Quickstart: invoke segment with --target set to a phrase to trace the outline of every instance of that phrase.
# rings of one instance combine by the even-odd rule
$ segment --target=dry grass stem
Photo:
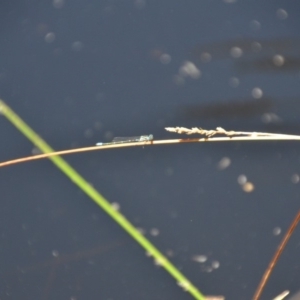
[[[172,132],[175,132],[181,134],[199,134],[203,136],[197,138],[179,139],[156,140],[146,141],[132,142],[117,144],[104,144],[100,146],[93,146],[59,151],[40,154],[11,160],[3,162],[0,162],[0,168],[6,166],[29,161],[37,160],[54,156],[94,151],[106,150],[116,148],[136,147],[139,146],[143,147],[148,146],[162,145],[182,143],[214,142],[222,142],[245,141],[263,141],[296,140],[300,141],[300,135],[279,134],[273,133],[250,132],[232,131],[227,131],[221,127],[217,127],[216,130],[207,130],[200,128],[194,128],[190,129],[182,127],[169,127],[165,130]],[[213,137],[216,135],[222,135],[224,136]]]
[[[199,134],[204,136],[208,138],[212,137],[216,135],[225,135],[226,137],[239,136],[263,137],[269,136],[273,136],[277,137],[282,136],[287,136],[289,135],[281,134],[268,133],[256,132],[252,132],[232,131],[228,131],[224,129],[221,127],[217,127],[216,130],[206,130],[202,128],[199,128],[195,127],[191,129],[183,127],[167,127],[166,130],[170,132],[174,132],[180,134],[185,134],[189,135],[194,134]]]
[[[285,291],[283,292],[279,295],[272,300],[281,300],[285,298],[289,293],[289,291]]]
[[[257,300],[259,299],[266,284],[273,270],[287,243],[295,229],[300,221],[300,210],[299,210],[296,216],[285,234],[275,253],[263,275],[256,291],[253,297],[253,300]]]

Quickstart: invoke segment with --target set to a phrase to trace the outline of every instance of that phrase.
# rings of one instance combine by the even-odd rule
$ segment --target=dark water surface
[[[108,142],[115,136],[133,136],[152,133],[156,139],[179,137],[165,131],[164,127],[175,126],[213,128],[218,126],[237,131],[266,131],[300,134],[300,34],[299,3],[295,1],[251,1],[105,0],[54,0],[44,1],[26,0],[18,4],[14,1],[1,1],[0,9],[0,96],[56,150],[94,145],[98,141]],[[224,295],[228,299],[250,299],[279,242],[299,208],[300,166],[300,144],[296,142],[248,142],[220,144],[190,144],[132,148],[79,154],[66,157],[67,161],[111,202],[119,203],[122,212],[136,226],[144,229],[148,238],[204,293]],[[85,299],[193,299],[182,291],[164,270],[155,266],[138,245],[96,205],[47,160],[1,168],[0,251],[0,299],[7,299]],[[299,288],[300,266],[299,230],[296,230],[277,266],[266,289],[263,299],[271,299],[286,289],[296,292]],[[0,120],[1,161],[30,155],[35,149],[3,116]]]

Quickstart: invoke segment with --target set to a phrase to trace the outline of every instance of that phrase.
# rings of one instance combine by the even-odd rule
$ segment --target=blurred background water
[[[200,1],[112,0],[28,0],[20,2],[2,1],[0,7],[0,96],[56,150],[93,145],[100,141],[109,141],[115,136],[153,134],[156,139],[179,137],[165,131],[164,127],[176,126],[213,128],[220,126],[228,130],[281,132],[299,134],[300,34],[299,3],[295,1],[251,1],[227,0]],[[145,232],[146,236],[178,266],[182,272],[206,294],[222,294],[228,299],[250,299],[272,255],[299,207],[300,161],[299,144],[295,142],[252,142],[220,144],[190,144],[113,150],[67,156],[66,160],[110,201],[118,203],[125,216]],[[190,299],[163,270],[155,266],[135,242],[46,159],[1,169],[0,299]],[[265,291],[264,299],[271,299],[286,289],[296,292],[299,288],[299,229],[293,236],[277,266]],[[1,117],[1,161],[31,155],[36,149],[7,120]]]

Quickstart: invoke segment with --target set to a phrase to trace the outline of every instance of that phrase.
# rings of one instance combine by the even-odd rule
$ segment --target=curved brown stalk
[[[299,210],[295,218],[291,224],[288,230],[284,236],[274,255],[267,268],[263,276],[253,297],[253,300],[257,300],[259,299],[266,284],[276,264],[286,245],[291,236],[294,231],[300,220],[300,210]]]

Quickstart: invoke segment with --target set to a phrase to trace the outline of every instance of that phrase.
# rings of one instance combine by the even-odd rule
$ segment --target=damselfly
[[[97,146],[110,145],[116,144],[129,143],[142,142],[151,141],[153,140],[153,136],[151,133],[150,135],[146,135],[130,137],[116,137],[111,141],[113,142],[104,143],[100,142],[96,144]]]

